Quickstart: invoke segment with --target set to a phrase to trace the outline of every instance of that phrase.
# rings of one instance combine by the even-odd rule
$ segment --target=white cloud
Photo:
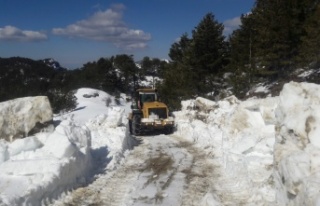
[[[0,28],[0,40],[7,41],[26,41],[24,42],[31,41],[40,41],[47,40],[47,35],[42,32],[26,30],[22,30],[13,26],[8,25],[3,28]]]
[[[56,35],[61,35],[76,38],[84,38],[93,40],[98,41],[103,41],[112,43],[116,46],[122,49],[128,49],[128,50],[140,48],[145,48],[147,45],[147,41],[151,40],[151,35],[141,30],[137,30],[131,29],[123,22],[123,11],[125,8],[123,4],[115,4],[111,8],[104,11],[99,11],[95,13],[87,19],[81,20],[73,24],[69,25],[64,28],[55,28],[51,31]]]
[[[226,36],[232,33],[232,31],[235,31],[233,30],[238,29],[241,24],[241,20],[240,17],[235,17],[235,18],[224,21],[224,35]]]

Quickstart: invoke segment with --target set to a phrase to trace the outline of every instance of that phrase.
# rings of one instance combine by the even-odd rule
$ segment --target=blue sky
[[[208,12],[212,12],[218,22],[224,24],[226,35],[239,25],[239,15],[249,13],[254,4],[255,0],[124,0],[120,1],[106,0],[56,0],[52,1],[30,0],[0,0],[0,58],[18,56],[36,59],[53,58],[61,63],[63,67],[78,68],[89,61],[94,61],[102,57],[108,57],[119,54],[126,54],[133,55],[136,62],[146,56],[153,58],[168,59],[168,53],[171,46],[183,33],[188,33],[191,37],[191,32]]]

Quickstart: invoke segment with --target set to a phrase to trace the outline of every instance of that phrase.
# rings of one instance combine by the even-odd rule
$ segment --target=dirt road
[[[155,136],[139,137],[142,143],[127,154],[122,162],[115,170],[102,175],[91,184],[86,187],[75,190],[56,205],[87,205],[120,206],[124,205],[129,206],[157,205],[176,206],[178,205],[187,206],[212,205],[213,198],[211,190],[215,174],[215,167],[201,150],[193,146],[192,142],[186,142],[182,137],[174,136],[159,135]]]

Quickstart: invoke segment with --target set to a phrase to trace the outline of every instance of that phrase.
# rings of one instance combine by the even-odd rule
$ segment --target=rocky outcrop
[[[31,135],[40,131],[45,128],[53,128],[52,120],[53,118],[53,114],[51,106],[49,101],[46,96],[37,96],[35,97],[28,97],[15,99],[0,103],[0,139],[4,139],[8,141],[11,141],[18,138],[22,138],[26,136]]]

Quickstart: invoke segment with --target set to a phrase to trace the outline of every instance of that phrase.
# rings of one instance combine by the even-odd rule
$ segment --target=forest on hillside
[[[74,108],[74,97],[72,92],[76,89],[83,87],[88,87],[100,89],[116,96],[122,93],[131,93],[140,83],[147,76],[159,77],[162,81],[157,82],[157,87],[162,98],[172,109],[179,109],[181,100],[202,96],[211,99],[221,98],[225,96],[224,92],[228,87],[230,92],[239,98],[243,98],[253,85],[259,82],[279,82],[285,79],[292,79],[291,73],[297,69],[311,70],[320,67],[320,9],[319,0],[256,0],[255,4],[250,13],[241,15],[241,26],[227,37],[223,35],[224,25],[216,20],[213,13],[207,13],[199,23],[190,31],[183,31],[179,40],[173,44],[168,52],[170,58],[169,62],[155,58],[145,57],[140,61],[138,66],[133,56],[125,54],[99,58],[95,61],[86,63],[80,68],[73,70],[52,68],[43,62],[20,57],[8,58],[0,58],[0,101],[26,96],[47,95],[50,99],[54,112]],[[313,82],[319,83],[319,78],[314,78]]]

